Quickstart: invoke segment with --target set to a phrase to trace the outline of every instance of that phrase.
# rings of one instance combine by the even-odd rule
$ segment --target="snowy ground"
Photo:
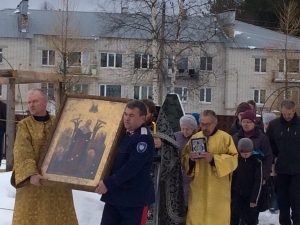
[[[99,201],[100,197],[98,194],[80,191],[73,191],[76,211],[79,223],[79,225],[99,225],[101,219],[103,207],[103,203]],[[11,225],[15,196],[15,190],[10,184],[11,172],[0,173],[0,225]],[[272,214],[267,211],[260,214],[260,221],[259,225],[279,225],[278,220],[278,214]],[[0,167],[3,168],[3,165]]]

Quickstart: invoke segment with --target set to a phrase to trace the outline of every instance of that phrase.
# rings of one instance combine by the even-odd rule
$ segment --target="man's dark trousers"
[[[287,174],[277,174],[277,181],[278,197],[279,211],[280,209],[279,221],[281,225],[291,225],[291,217],[294,225],[300,225],[300,174],[291,175]],[[290,212],[290,208],[292,211],[292,216],[291,216]]]
[[[108,204],[105,204],[102,217],[101,225],[121,225],[119,224],[126,225],[146,225],[147,214],[148,210],[148,206],[142,207],[128,207],[116,206]]]

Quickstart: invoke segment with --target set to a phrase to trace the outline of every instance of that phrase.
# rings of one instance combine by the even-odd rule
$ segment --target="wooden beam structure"
[[[13,149],[15,137],[16,130],[15,117],[15,79],[11,78],[6,78],[8,79],[7,90],[7,103],[6,132],[6,171],[11,171],[13,168]]]
[[[38,72],[27,71],[13,70],[0,70],[0,85],[7,85],[7,110],[6,133],[6,171],[11,171],[13,168],[13,147],[15,139],[16,126],[15,119],[15,96],[16,84],[41,83],[55,83],[55,89],[56,95],[60,97],[55,99],[56,101],[60,99],[61,91],[59,83],[63,81],[63,75],[61,74],[46,73]],[[60,105],[58,101],[58,107]]]

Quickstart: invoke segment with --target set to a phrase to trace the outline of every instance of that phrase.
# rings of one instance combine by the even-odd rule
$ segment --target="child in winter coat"
[[[263,180],[262,167],[262,162],[257,156],[252,154],[253,148],[253,143],[251,139],[247,138],[241,138],[238,143],[239,158],[238,165],[237,169],[233,172],[232,188],[231,225],[239,225],[241,220],[248,225],[257,225],[257,203],[259,198]]]

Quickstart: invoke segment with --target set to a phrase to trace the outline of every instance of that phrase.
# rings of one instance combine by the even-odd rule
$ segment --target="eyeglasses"
[[[200,127],[208,127],[212,125],[214,123],[200,123]]]

